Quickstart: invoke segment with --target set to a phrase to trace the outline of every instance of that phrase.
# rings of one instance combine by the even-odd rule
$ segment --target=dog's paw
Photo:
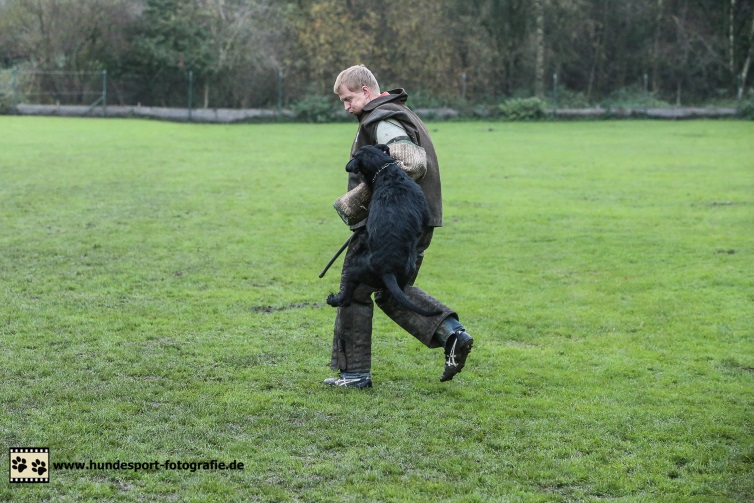
[[[342,295],[337,295],[330,293],[327,298],[326,302],[333,307],[347,307],[351,305],[350,299],[344,300]]]
[[[327,304],[328,304],[333,307],[338,307],[339,303],[337,297],[332,293],[330,293],[327,298],[326,300]]]

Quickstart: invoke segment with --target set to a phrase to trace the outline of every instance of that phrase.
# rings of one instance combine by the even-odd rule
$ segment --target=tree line
[[[637,94],[671,104],[696,104],[735,98],[751,87],[749,74],[754,46],[754,0],[158,0],[0,0],[0,67],[36,75],[39,87],[68,88],[83,85],[77,74],[107,70],[110,103],[185,106],[187,78],[191,75],[196,107],[274,107],[282,97],[286,105],[314,96],[332,98],[332,83],[340,70],[358,62],[373,69],[383,88],[404,87],[410,92],[414,105],[433,106],[498,102],[511,97],[557,97],[563,105],[586,106]]]

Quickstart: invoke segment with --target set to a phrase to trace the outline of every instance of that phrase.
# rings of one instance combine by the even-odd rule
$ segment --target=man
[[[363,283],[355,290],[350,307],[338,307],[335,324],[330,369],[340,371],[339,377],[326,379],[328,385],[362,388],[372,388],[371,363],[371,343],[373,308],[372,293],[378,306],[387,316],[429,348],[443,347],[445,351],[445,365],[440,381],[448,381],[463,369],[474,340],[460,323],[455,312],[414,285],[415,275],[408,283],[405,293],[412,302],[429,310],[442,312],[439,316],[425,317],[412,312],[397,304],[386,290],[376,290]],[[436,154],[428,132],[422,121],[406,106],[407,94],[401,89],[381,93],[374,75],[362,64],[343,70],[335,81],[334,90],[348,112],[357,117],[359,126],[351,151],[351,156],[364,145],[387,144],[390,149],[391,156],[402,162],[411,176],[415,178],[426,196],[430,212],[430,222],[420,241],[417,274],[426,249],[431,241],[434,228],[442,226],[442,207],[440,177]],[[367,215],[369,193],[361,174],[349,173],[348,193],[335,203],[338,211],[354,232],[353,239],[358,239]]]

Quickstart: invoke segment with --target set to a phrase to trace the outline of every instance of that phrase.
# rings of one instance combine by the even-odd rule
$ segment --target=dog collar
[[[373,177],[372,183],[373,185],[378,175],[387,167],[394,163],[394,160],[393,162],[387,163],[380,168]]]

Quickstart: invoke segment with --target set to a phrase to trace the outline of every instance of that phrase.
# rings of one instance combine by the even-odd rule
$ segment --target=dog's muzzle
[[[346,166],[345,170],[350,173],[357,173],[359,172],[359,168],[358,163],[356,159],[351,159],[346,165]]]

